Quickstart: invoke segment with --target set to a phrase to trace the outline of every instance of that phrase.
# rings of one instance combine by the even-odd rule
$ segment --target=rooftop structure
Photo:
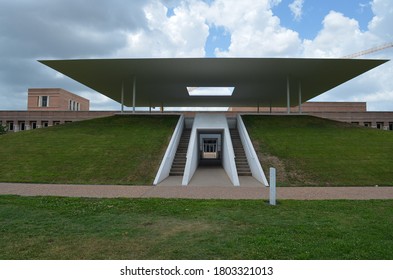
[[[41,62],[108,97],[121,103],[121,112],[124,113],[124,105],[133,107],[133,114],[136,107],[253,107],[259,111],[260,107],[268,107],[272,114],[272,108],[284,108],[284,113],[290,114],[293,109],[297,109],[297,113],[302,113],[302,104],[311,99],[349,80],[386,62],[387,60],[259,58],[193,58],[191,59],[106,59],[41,61]],[[252,179],[253,184],[268,186],[267,180],[244,123],[241,115],[228,112],[219,114],[209,113],[197,113],[192,116],[181,115],[173,134],[154,181],[155,186],[161,184],[171,176],[171,184],[189,185],[200,166],[217,167],[225,172],[234,186],[241,186],[244,182],[244,176]],[[47,108],[51,103],[51,97],[40,96],[31,103]],[[384,121],[375,124],[385,130],[392,124]],[[308,109],[321,113],[321,108],[311,104]],[[364,113],[365,106],[354,106],[357,112]],[[27,124],[18,121],[18,126],[21,130]],[[6,125],[10,128],[11,122],[6,120]],[[327,113],[333,112],[333,104]],[[67,108],[79,109],[78,105]],[[207,180],[216,176],[211,174]],[[345,111],[341,107],[339,113]],[[71,105],[70,99],[67,104]]]
[[[30,111],[89,111],[89,100],[65,90],[60,88],[29,88],[28,91],[28,101],[27,110]]]
[[[69,60],[46,60],[40,62],[116,101],[130,107],[162,107],[217,107],[240,106],[262,106],[287,107],[288,113],[291,106],[300,105],[306,101],[388,61],[386,60],[345,59],[313,59],[291,58],[177,58],[175,59],[103,59]],[[227,94],[216,94],[213,89],[211,94],[190,94],[190,89],[199,87],[216,88],[230,88],[234,92]]]

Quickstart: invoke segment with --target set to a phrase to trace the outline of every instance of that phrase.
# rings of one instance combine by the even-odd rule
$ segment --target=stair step
[[[172,176],[183,176],[186,162],[186,157],[188,146],[190,139],[191,129],[184,129],[181,136],[176,152],[175,157],[173,161],[169,175]]]
[[[238,174],[238,176],[252,176],[252,174],[249,167],[248,162],[241,139],[239,133],[237,129],[231,129],[230,131],[235,157],[235,161]]]
[[[184,174],[184,172],[170,172],[169,175],[172,176],[183,176]]]
[[[239,171],[238,176],[252,176],[252,173],[251,172],[247,172],[241,173]]]
[[[184,169],[173,169],[169,172],[178,173],[184,173]]]

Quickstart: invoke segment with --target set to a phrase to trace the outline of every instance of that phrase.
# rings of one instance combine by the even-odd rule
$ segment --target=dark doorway
[[[222,166],[222,153],[221,149],[222,145],[222,133],[219,131],[205,131],[199,132],[198,136],[199,144],[199,166]]]

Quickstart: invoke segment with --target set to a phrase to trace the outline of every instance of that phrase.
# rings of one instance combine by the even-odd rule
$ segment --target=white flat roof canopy
[[[121,103],[122,84],[124,83],[124,102],[125,106],[150,107],[162,106],[179,107],[215,107],[238,106],[287,106],[287,78],[289,82],[290,102],[291,106],[299,105],[298,91],[301,87],[301,99],[303,103],[343,83],[388,61],[389,60],[355,59],[321,59],[299,58],[155,58],[153,59],[91,59],[69,60],[44,60],[40,62],[110,98]],[[232,95],[214,96],[190,96],[186,87],[234,87]],[[133,89],[134,78],[136,82],[135,104],[133,102]]]

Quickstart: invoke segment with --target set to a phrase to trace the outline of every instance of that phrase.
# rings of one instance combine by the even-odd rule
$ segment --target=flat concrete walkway
[[[187,187],[210,187],[215,186],[232,187],[233,185],[225,171],[222,167],[198,167]],[[243,187],[263,187],[263,185],[251,176],[239,176],[240,186]],[[182,176],[170,176],[157,185],[159,186],[171,187],[178,186],[182,186]]]
[[[267,200],[269,197],[269,188],[263,187],[227,187],[191,186],[184,187],[174,186],[130,186],[108,185],[76,185],[54,184],[31,184],[9,183],[0,183],[0,195],[42,196],[90,197],[101,198],[114,198],[118,197],[137,198],[179,198],[202,199],[262,199]],[[393,199],[393,187],[282,187],[277,189],[277,199],[308,200],[322,200],[341,199],[358,200],[381,199]]]

